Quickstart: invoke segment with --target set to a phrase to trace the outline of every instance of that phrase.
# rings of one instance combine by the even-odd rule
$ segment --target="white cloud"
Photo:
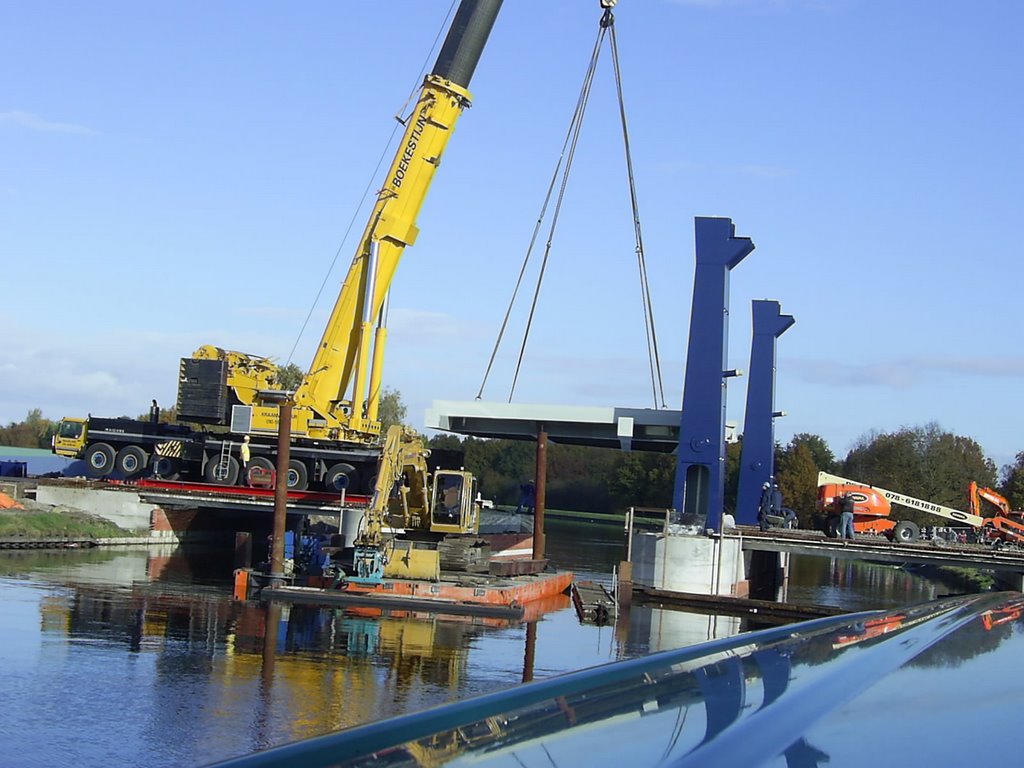
[[[20,126],[35,131],[43,132],[88,135],[94,135],[95,131],[85,126],[71,123],[65,123],[46,120],[34,114],[19,110],[0,112],[0,123],[8,123]]]
[[[936,375],[972,376],[988,378],[1024,378],[1024,358],[1009,358],[924,357],[916,358],[877,360],[865,363],[853,363],[841,360],[809,359],[788,358],[783,367],[788,371],[792,371],[796,378],[809,383],[835,387],[879,387],[897,390],[910,389]]]

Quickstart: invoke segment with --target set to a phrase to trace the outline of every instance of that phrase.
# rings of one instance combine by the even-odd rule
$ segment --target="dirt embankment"
[[[28,537],[102,538],[128,536],[129,532],[104,519],[75,508],[43,504],[28,500],[15,501],[5,494],[0,493],[0,538],[19,537]]]

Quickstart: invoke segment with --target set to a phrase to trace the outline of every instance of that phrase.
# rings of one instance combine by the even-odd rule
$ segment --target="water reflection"
[[[0,731],[9,737],[6,765],[47,766],[72,758],[80,766],[119,764],[195,765],[444,703],[591,666],[733,635],[747,627],[739,619],[632,606],[629,623],[611,628],[580,624],[564,595],[539,610],[526,625],[493,618],[449,617],[406,611],[256,605],[231,601],[228,575],[231,553],[169,548],[148,550],[26,551],[0,554],[0,677],[7,707],[0,709]],[[863,590],[887,590],[892,601],[926,599],[924,588],[898,571],[859,564],[834,566],[825,560],[795,568],[790,591],[804,589],[807,601],[848,605]],[[557,563],[574,568],[581,577],[607,581],[623,553],[621,530],[562,525],[549,534],[548,549]]]
[[[820,621],[796,634],[782,628],[719,643],[704,649],[669,652],[560,678],[474,702],[466,702],[427,717],[411,718],[391,729],[355,730],[312,747],[301,745],[279,756],[276,765],[437,765],[442,764],[575,765],[584,754],[587,765],[784,765],[788,768],[813,768],[833,761],[839,765],[971,764],[970,740],[914,739],[906,735],[935,726],[936,711],[926,706],[893,707],[893,692],[926,687],[930,695],[917,703],[940,701],[975,732],[994,721],[1011,724],[1015,712],[991,692],[1006,692],[1005,671],[1021,651],[1020,620],[1024,607],[1019,594],[949,600],[899,611],[878,619],[885,629],[839,617]],[[998,747],[1000,762],[1017,757],[1010,739]],[[957,707],[966,692],[970,706]],[[890,727],[895,716],[902,727]]]
[[[935,599],[940,589],[935,583],[890,564],[880,564],[863,561],[811,556],[792,556],[790,564],[790,573],[787,595],[788,602],[799,604],[817,604],[834,606],[851,611],[896,607],[924,602]]]

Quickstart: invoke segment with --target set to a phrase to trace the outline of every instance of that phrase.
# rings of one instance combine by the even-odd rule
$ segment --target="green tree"
[[[466,469],[477,477],[482,494],[499,504],[514,505],[518,502],[520,483],[534,479],[536,458],[535,443],[529,441],[494,439],[486,439],[467,437],[463,442]]]
[[[41,409],[36,408],[28,411],[26,418],[20,422],[11,422],[5,427],[0,427],[0,444],[28,448],[45,448],[51,446],[51,438],[55,434],[57,427],[56,423],[42,416]]]
[[[1002,493],[1010,503],[1012,509],[1016,510],[1024,508],[1024,451],[1016,455],[1015,463],[1004,467],[1002,471],[1003,478],[1000,489]]]
[[[403,402],[399,391],[391,388],[385,388],[381,396],[378,411],[378,416],[381,422],[381,433],[384,434],[393,425],[404,424],[407,416],[407,408]]]
[[[793,447],[803,444],[808,450],[814,464],[818,471],[833,473],[837,463],[834,454],[824,439],[817,435],[809,433],[798,433],[792,438],[789,445]]]
[[[723,506],[726,511],[736,512],[738,496],[739,479],[741,464],[743,440],[741,436],[737,442],[726,444],[726,456],[724,490]],[[674,487],[675,475],[674,476],[675,462],[673,462],[670,484]],[[671,498],[672,488],[670,486],[669,493]]]
[[[812,522],[815,516],[817,497],[817,476],[819,469],[808,442],[799,440],[795,437],[781,453],[776,466],[776,477],[786,506],[795,511],[803,527],[817,527]]]
[[[985,457],[980,445],[971,438],[945,432],[936,424],[932,423],[922,427],[904,428],[894,433],[872,434],[861,439],[843,463],[841,475],[925,500],[959,509],[966,509],[968,484],[973,480],[988,487],[995,483],[996,471],[993,462]],[[900,508],[894,514],[922,525],[938,525],[938,517],[906,508]]]
[[[611,471],[606,480],[615,507],[622,510],[631,506],[666,508],[671,505],[671,498],[674,476],[675,459],[673,455],[647,452],[620,453],[611,467]]]
[[[304,372],[299,366],[294,363],[288,363],[287,365],[278,368],[276,379],[279,387],[284,390],[291,391],[295,391],[301,383],[304,376]]]

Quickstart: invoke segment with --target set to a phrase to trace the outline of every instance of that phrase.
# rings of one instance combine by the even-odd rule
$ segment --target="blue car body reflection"
[[[859,613],[778,627],[566,674],[497,693],[308,740],[224,763],[233,766],[422,766],[443,765],[556,766],[783,766],[801,768],[824,765],[971,765],[979,759],[977,738],[1003,723],[1005,738],[984,738],[985,765],[1019,764],[1019,748],[1011,737],[1024,690],[1017,666],[1024,655],[1024,597],[1017,592],[950,598],[897,611]]]

